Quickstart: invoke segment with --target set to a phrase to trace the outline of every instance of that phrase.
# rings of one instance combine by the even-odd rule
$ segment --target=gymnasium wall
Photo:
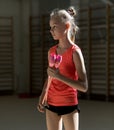
[[[66,1],[65,3],[60,0],[54,1],[46,0],[0,0],[0,17],[8,17],[4,19],[6,23],[8,22],[7,18],[10,17],[12,17],[13,18],[11,27],[12,25],[12,34],[9,38],[13,37],[12,43],[11,41],[9,44],[10,45],[11,43],[12,47],[13,48],[10,47],[10,52],[12,56],[11,67],[7,66],[8,64],[4,61],[2,52],[0,56],[1,58],[1,64],[6,65],[6,67],[8,70],[8,72],[5,71],[5,69],[3,70],[4,67],[2,66],[0,71],[1,77],[5,77],[0,79],[2,80],[0,87],[1,94],[8,93],[29,93],[30,91],[30,26],[29,28],[30,23],[29,18],[30,20],[30,16],[38,16],[39,14],[43,14],[48,12],[54,8],[58,7],[60,8],[65,7],[63,8],[67,8],[70,2],[71,1]],[[3,31],[4,22],[0,22],[1,30],[1,35],[5,38],[10,36],[3,36],[4,30]],[[13,84],[9,84],[8,79],[7,79],[10,74],[10,79],[12,83]],[[4,50],[3,48],[2,47],[5,45],[6,46],[6,44],[1,44],[1,49],[2,50]],[[3,51],[4,55],[7,54]],[[4,26],[9,26],[8,24]],[[12,73],[9,73],[9,69],[10,71]],[[9,50],[7,50],[7,53],[8,53]],[[6,50],[7,49],[9,49],[7,48],[4,49]],[[7,57],[8,58],[9,58],[8,54]],[[6,81],[7,83],[7,85],[6,86]]]

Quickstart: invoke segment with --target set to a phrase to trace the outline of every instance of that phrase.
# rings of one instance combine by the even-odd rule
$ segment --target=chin
[[[57,40],[59,39],[53,36],[54,41],[55,40]]]

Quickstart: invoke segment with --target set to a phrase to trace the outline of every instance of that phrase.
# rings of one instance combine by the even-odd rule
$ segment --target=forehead
[[[51,25],[56,25],[54,24],[59,25],[63,24],[62,20],[58,17],[51,17],[49,23]]]
[[[49,26],[54,25],[58,24],[58,22],[54,20],[50,19],[49,24],[51,25]]]

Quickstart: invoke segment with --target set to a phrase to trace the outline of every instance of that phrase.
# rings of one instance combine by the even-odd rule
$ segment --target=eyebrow
[[[52,26],[58,25],[57,24],[57,23],[53,23]]]

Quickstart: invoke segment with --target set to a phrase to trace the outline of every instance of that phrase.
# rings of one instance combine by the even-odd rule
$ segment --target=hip
[[[78,111],[76,112],[80,112],[80,109],[78,103],[77,105],[67,106],[57,106],[51,105],[45,106],[45,108],[57,114],[58,115],[63,115],[68,114],[76,110]]]

